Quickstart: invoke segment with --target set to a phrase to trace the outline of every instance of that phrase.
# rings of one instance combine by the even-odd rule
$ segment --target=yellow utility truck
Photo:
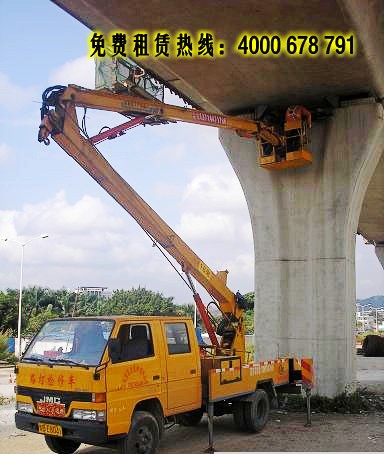
[[[116,447],[123,453],[155,454],[165,427],[173,422],[188,426],[198,424],[205,411],[208,415],[209,449],[213,450],[213,419],[215,415],[233,414],[235,424],[241,429],[253,432],[261,431],[268,419],[270,405],[276,405],[277,393],[301,392],[302,385],[309,392],[313,383],[312,359],[308,358],[277,358],[255,363],[248,357],[245,346],[244,311],[246,303],[240,292],[234,293],[227,287],[227,271],[213,272],[112,167],[95,146],[100,140],[115,137],[138,122],[156,124],[175,119],[232,128],[243,134],[254,134],[270,144],[285,143],[271,128],[256,122],[174,107],[120,93],[100,92],[71,86],[48,88],[43,95],[42,120],[39,131],[39,141],[49,144],[49,135],[132,216],[163,254],[177,262],[185,276],[180,275],[190,289],[210,340],[210,345],[200,345],[191,320],[186,318],[118,316],[59,319],[47,321],[31,342],[16,368],[16,426],[20,429],[43,434],[50,449],[59,454],[71,454],[83,443]],[[76,106],[116,111],[131,117],[129,122],[89,138],[84,124],[79,128],[76,114]],[[203,286],[213,300],[205,306],[196,290],[192,276]]]
[[[83,443],[119,447],[122,453],[155,453],[166,424],[173,421],[188,426],[199,424],[204,412],[208,412],[211,428],[213,415],[233,414],[235,425],[244,431],[257,432],[263,429],[268,419],[270,406],[275,404],[277,392],[294,392],[303,379],[311,382],[311,359],[282,358],[258,363],[244,363],[239,355],[215,354],[211,348],[199,346],[191,319],[176,317],[154,317],[116,316],[114,317],[58,319],[48,321],[32,341],[17,368],[16,407],[16,426],[20,429],[43,434],[50,449],[59,454],[71,454]],[[209,442],[212,448],[212,431]]]

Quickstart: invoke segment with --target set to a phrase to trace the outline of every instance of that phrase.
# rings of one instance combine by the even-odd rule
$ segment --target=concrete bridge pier
[[[361,207],[366,190],[384,148],[384,118],[382,106],[370,98],[357,104],[336,109],[332,117],[325,121],[315,123],[312,133],[313,164],[309,167],[283,171],[267,171],[259,167],[255,142],[238,137],[234,132],[221,130],[219,134],[222,144],[243,188],[250,214],[254,240],[255,264],[255,360],[263,360],[290,354],[313,356],[316,368],[316,394],[332,396],[354,387],[355,375],[355,239]]]

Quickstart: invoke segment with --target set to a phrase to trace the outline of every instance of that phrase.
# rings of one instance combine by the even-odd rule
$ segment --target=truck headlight
[[[32,413],[33,413],[33,405],[29,403],[21,402],[17,401],[16,404],[16,410],[21,412]]]
[[[75,409],[77,410],[73,410],[72,415],[73,419],[85,420],[92,421],[105,421],[105,411],[103,410],[83,410]]]

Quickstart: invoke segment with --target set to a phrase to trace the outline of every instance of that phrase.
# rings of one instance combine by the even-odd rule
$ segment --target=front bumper
[[[97,422],[79,421],[51,418],[20,412],[16,412],[15,417],[15,422],[18,429],[35,433],[39,433],[38,428],[38,423],[45,423],[59,425],[63,428],[63,438],[73,440],[82,443],[98,445],[97,444],[105,444],[108,441],[107,428],[105,423]]]

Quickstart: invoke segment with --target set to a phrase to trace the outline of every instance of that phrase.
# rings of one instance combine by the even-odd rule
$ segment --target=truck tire
[[[120,447],[120,454],[155,454],[159,444],[159,427],[156,418],[151,413],[144,411],[136,411],[133,416],[130,430],[126,437],[122,441]]]
[[[58,454],[72,454],[79,448],[80,444],[80,443],[70,440],[62,438],[55,437],[49,436],[45,436],[45,439],[46,443],[50,450]]]
[[[183,426],[189,427],[191,426],[195,426],[199,424],[203,416],[204,412],[202,409],[198,409],[187,413],[181,414],[177,416],[177,423]]]
[[[237,428],[241,430],[247,430],[247,428],[245,420],[244,410],[245,406],[245,402],[241,401],[238,401],[233,403],[233,414],[234,422]]]
[[[268,395],[265,390],[261,389],[257,389],[253,395],[252,400],[245,402],[244,413],[245,423],[248,431],[255,433],[259,432],[263,429],[267,422],[269,417],[269,410],[270,408]]]

